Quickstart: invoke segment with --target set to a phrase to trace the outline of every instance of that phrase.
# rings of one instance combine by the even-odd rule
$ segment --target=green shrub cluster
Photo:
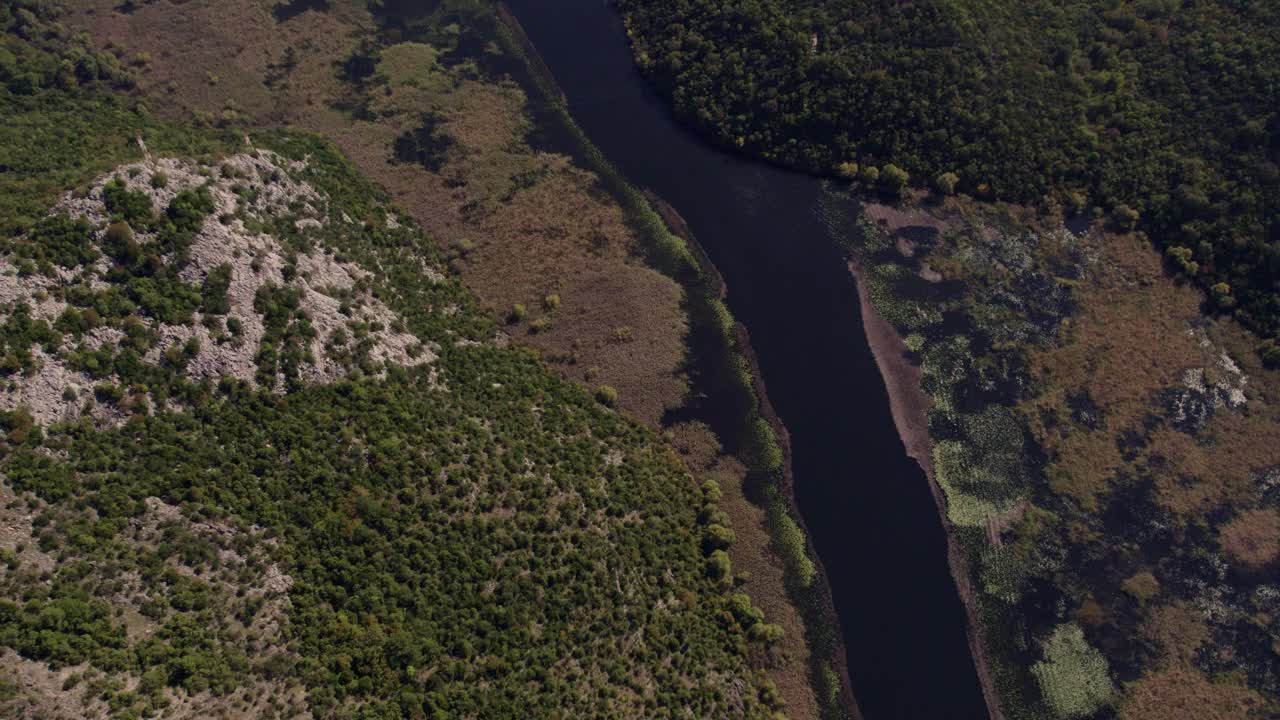
[[[10,307],[8,316],[0,327],[0,375],[7,375],[34,368],[35,357],[32,351],[33,346],[42,345],[47,353],[53,351],[61,343],[61,335],[42,319],[32,317],[30,307],[24,301]]]
[[[200,308],[203,313],[213,315],[226,315],[230,310],[230,304],[227,295],[232,278],[232,267],[228,264],[222,264],[211,269],[208,273],[202,287]]]
[[[807,540],[805,534],[788,512],[785,504],[781,502],[773,502],[768,507],[771,526],[775,536],[775,541],[780,550],[785,564],[795,581],[801,587],[811,586],[817,574],[815,563],[808,557]]]
[[[125,627],[113,621],[111,607],[73,586],[58,586],[44,598],[32,598],[20,606],[10,601],[0,600],[0,642],[27,657],[48,662],[51,667],[57,669],[89,660],[109,666],[117,662],[112,653],[126,647]]]
[[[315,337],[315,331],[301,306],[301,291],[296,288],[265,284],[256,290],[253,309],[262,316],[264,324],[264,334],[255,360],[258,366],[257,381],[265,387],[275,387],[277,375],[281,376],[292,390],[301,386],[301,371],[303,364],[315,363],[309,349],[311,340]]]
[[[689,707],[701,714],[717,714],[717,693],[702,681],[707,664],[743,672],[745,659],[717,620],[719,578],[731,573],[720,549],[710,552],[710,578],[696,539],[698,490],[649,432],[596,405],[584,391],[556,380],[523,353],[485,348],[446,350],[440,368],[449,393],[431,390],[423,368],[389,378],[301,388],[283,399],[230,386],[193,415],[158,414],[142,420],[145,432],[93,430],[87,423],[50,427],[46,443],[66,451],[67,460],[52,460],[31,441],[7,449],[3,468],[17,488],[50,500],[73,497],[97,508],[98,522],[128,521],[148,495],[186,506],[188,513],[232,517],[279,532],[293,585],[288,635],[317,712],[355,702],[390,713],[546,714],[569,706],[588,716],[610,712],[604,697],[584,697],[574,688],[626,686],[639,667],[658,692],[645,708]],[[209,687],[238,666],[211,649]],[[628,463],[607,467],[600,444],[627,448]],[[567,656],[600,668],[602,675],[580,675],[561,663]],[[420,688],[413,668],[440,667],[437,679]],[[645,642],[618,653],[638,626],[647,628]],[[475,693],[477,681],[492,691]]]
[[[94,244],[94,229],[84,220],[70,218],[64,214],[54,214],[40,220],[27,234],[26,241],[15,244],[14,253],[19,257],[31,259],[41,264],[47,263],[69,269],[93,262],[100,254]],[[53,275],[52,268],[42,271],[47,275]]]
[[[1032,671],[1038,680],[1048,703],[1057,717],[1066,719],[1090,716],[1109,702],[1114,692],[1106,659],[1087,642],[1080,627],[1071,622],[1057,627],[1044,646],[1044,659],[1033,666]]]

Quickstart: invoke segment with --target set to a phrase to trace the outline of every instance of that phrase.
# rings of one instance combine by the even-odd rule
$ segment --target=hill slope
[[[0,90],[7,125],[28,130],[4,151],[3,207],[14,210],[1,264],[4,412],[0,412],[0,560],[0,714],[28,717],[448,717],[765,717],[777,696],[756,669],[777,633],[743,595],[733,594],[717,488],[697,485],[667,443],[506,342],[463,287],[441,273],[434,247],[328,144],[309,134],[259,133],[248,138],[160,124],[106,92],[123,77],[75,71],[111,62],[70,39],[34,6],[3,5],[21,84]],[[74,140],[36,153],[28,142],[69,132]],[[173,157],[144,157],[135,134]]]

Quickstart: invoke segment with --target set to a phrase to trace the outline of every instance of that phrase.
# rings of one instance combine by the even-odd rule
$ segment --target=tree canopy
[[[1280,5],[1239,0],[1052,1],[887,0],[817,3],[800,0],[622,0],[639,63],[671,99],[678,113],[723,144],[785,163],[836,174],[851,166],[891,163],[923,181],[954,172],[956,189],[985,198],[1097,207],[1113,214],[1122,229],[1142,227],[1170,252],[1176,266],[1208,288],[1225,282],[1225,292],[1212,294],[1218,309],[1233,312],[1266,337],[1280,335],[1280,164]]]

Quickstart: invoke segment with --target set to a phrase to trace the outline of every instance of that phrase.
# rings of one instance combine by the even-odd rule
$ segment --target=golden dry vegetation
[[[1189,668],[1197,652],[1209,637],[1210,632],[1202,613],[1187,603],[1174,603],[1153,609],[1139,631],[1159,649],[1162,660],[1158,667],[1169,668]]]
[[[1202,322],[1200,292],[1164,278],[1160,257],[1141,239],[1128,235],[1107,237],[1095,279],[1077,288],[1081,311],[1065,325],[1061,345],[1033,356],[1032,366],[1039,393],[1025,408],[1038,438],[1052,459],[1048,473],[1053,489],[1093,509],[1115,479],[1140,468],[1155,480],[1159,504],[1184,516],[1202,514],[1220,505],[1244,502],[1251,496],[1253,475],[1277,461],[1275,448],[1280,448],[1280,408],[1275,401],[1278,374],[1249,363],[1255,353],[1223,350],[1239,346],[1241,329],[1228,322]],[[1206,384],[1232,382],[1232,374],[1221,367],[1228,362],[1244,369],[1241,390],[1247,400],[1242,412],[1216,412],[1195,435],[1165,424],[1147,433],[1143,425],[1153,413],[1161,413],[1161,394],[1184,386],[1187,372],[1204,369]],[[1072,423],[1068,415],[1072,398],[1087,397],[1097,409],[1093,426]],[[1126,459],[1121,435],[1147,436],[1145,446]]]
[[[1280,513],[1271,508],[1250,510],[1241,513],[1221,529],[1220,542],[1224,550],[1231,559],[1249,570],[1260,570],[1280,558]]]
[[[1239,720],[1263,705],[1263,697],[1241,684],[1227,680],[1213,683],[1199,673],[1186,670],[1169,670],[1151,675],[1126,687],[1119,714],[1121,720],[1168,720],[1172,717],[1202,720]]]
[[[1032,368],[1040,394],[1023,406],[1037,438],[1048,453],[1047,479],[1053,492],[1076,501],[1085,512],[1098,512],[1118,488],[1150,480],[1155,504],[1185,526],[1200,526],[1225,509],[1233,519],[1218,528],[1218,544],[1232,562],[1250,572],[1265,567],[1280,554],[1280,516],[1272,509],[1248,509],[1260,502],[1259,477],[1280,460],[1280,413],[1277,372],[1262,369],[1245,331],[1232,322],[1201,315],[1201,293],[1165,277],[1159,257],[1139,237],[1107,237],[1094,278],[1076,288],[1081,310],[1065,326],[1059,346],[1032,356]],[[1263,697],[1239,680],[1210,680],[1195,659],[1212,635],[1202,611],[1182,600],[1169,601],[1158,577],[1170,574],[1168,566],[1157,575],[1143,568],[1122,581],[1119,588],[1136,604],[1142,623],[1139,632],[1159,653],[1138,680],[1126,685],[1118,707],[1121,720],[1180,717],[1236,719],[1255,716],[1265,705]],[[1077,615],[1122,632],[1125,620],[1088,596]],[[1087,544],[1109,542],[1096,523],[1072,522],[1073,542]]]

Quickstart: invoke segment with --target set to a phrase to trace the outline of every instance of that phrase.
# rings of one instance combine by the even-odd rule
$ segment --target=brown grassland
[[[1170,670],[1151,675],[1129,685],[1126,689],[1127,700],[1120,713],[1121,720],[1166,720],[1172,711],[1178,713],[1176,717],[1195,718],[1199,720],[1237,720],[1242,717],[1242,710],[1261,707],[1263,703],[1261,696],[1243,685],[1229,680],[1212,682],[1199,673],[1185,670]]]
[[[1220,542],[1224,550],[1231,559],[1248,570],[1260,571],[1280,557],[1280,513],[1272,509],[1256,509],[1243,512],[1221,529]]]
[[[1204,316],[1202,293],[1165,275],[1160,256],[1141,238],[1130,235],[1106,235],[1093,277],[1075,288],[1080,310],[1065,323],[1058,346],[1031,356],[1036,394],[1023,405],[1034,435],[1048,456],[1047,479],[1053,492],[1078,504],[1084,519],[1100,511],[1118,489],[1149,478],[1155,503],[1186,529],[1211,525],[1224,515],[1233,519],[1218,526],[1218,546],[1232,562],[1255,574],[1280,556],[1280,518],[1273,509],[1251,509],[1259,500],[1258,477],[1280,460],[1280,374],[1263,369],[1251,347],[1256,343],[1236,322]],[[1203,610],[1165,593],[1158,578],[1173,571],[1140,567],[1118,584],[1133,606],[1115,600],[1114,588],[1104,589],[1109,610],[1103,610],[1090,593],[1074,615],[1089,626],[1111,625],[1110,633],[1128,634],[1129,613],[1137,613],[1140,635],[1153,645],[1156,659],[1138,679],[1122,685],[1118,706],[1120,720],[1142,720],[1173,717],[1228,719],[1251,717],[1268,705],[1261,694],[1244,684],[1243,676],[1209,677],[1192,662],[1212,636]],[[1220,406],[1197,423],[1155,422],[1153,418],[1177,418],[1182,411],[1169,397],[1198,387],[1217,393]],[[1108,543],[1098,524],[1074,519],[1067,531],[1079,542]],[[1091,422],[1081,423],[1070,409],[1084,397],[1090,405]],[[1232,646],[1218,638],[1214,656],[1229,660]]]
[[[1207,321],[1201,314],[1202,293],[1164,277],[1160,257],[1140,238],[1125,235],[1106,238],[1096,279],[1077,288],[1082,310],[1068,321],[1060,346],[1034,356],[1032,365],[1039,393],[1026,408],[1035,432],[1052,459],[1048,474],[1054,490],[1092,508],[1108,490],[1108,483],[1128,465],[1148,471],[1156,482],[1158,503],[1185,518],[1200,516],[1217,506],[1243,504],[1252,492],[1252,475],[1274,463],[1280,443],[1280,386],[1275,373],[1261,369],[1243,329],[1230,321]],[[1157,410],[1161,393],[1181,385],[1188,369],[1202,367],[1229,375],[1220,369],[1224,351],[1249,380],[1240,387],[1248,401],[1244,412],[1216,412],[1195,436],[1166,425],[1154,430],[1136,457],[1127,458],[1116,438],[1127,431],[1141,433],[1144,420]],[[1091,429],[1074,425],[1065,418],[1070,398],[1087,395],[1099,410],[1100,420]]]
[[[1153,484],[1153,501],[1187,532],[1218,523],[1218,547],[1230,561],[1254,575],[1280,557],[1280,516],[1272,509],[1257,509],[1260,475],[1280,462],[1280,373],[1263,369],[1253,348],[1257,341],[1235,322],[1202,314],[1203,293],[1169,277],[1146,239],[1130,235],[1106,235],[1094,275],[1074,289],[1080,310],[1063,325],[1059,345],[1030,357],[1036,392],[1022,407],[1048,460],[1046,472],[1051,491],[1078,504],[1084,519],[1101,510],[1117,490],[1147,479]],[[1121,720],[1143,720],[1172,717],[1238,719],[1266,712],[1267,700],[1244,683],[1243,674],[1210,677],[1193,662],[1214,637],[1203,610],[1166,593],[1158,577],[1180,582],[1171,567],[1139,567],[1118,584],[1132,606],[1119,602],[1107,579],[1098,579],[1110,609],[1104,611],[1091,592],[1073,615],[1089,626],[1111,625],[1105,633],[1128,635],[1136,613],[1139,635],[1153,646],[1154,658],[1138,679],[1122,684],[1117,706]],[[1216,407],[1196,421],[1193,407],[1185,424],[1169,421],[1185,412],[1169,398],[1204,388],[1217,393]],[[1109,543],[1098,524],[1077,518],[1067,530],[1078,542]],[[1212,655],[1224,662],[1232,657],[1231,641],[1218,634]],[[1080,422],[1071,409],[1084,398],[1090,403],[1090,422]],[[1269,619],[1257,618],[1260,629]]]

